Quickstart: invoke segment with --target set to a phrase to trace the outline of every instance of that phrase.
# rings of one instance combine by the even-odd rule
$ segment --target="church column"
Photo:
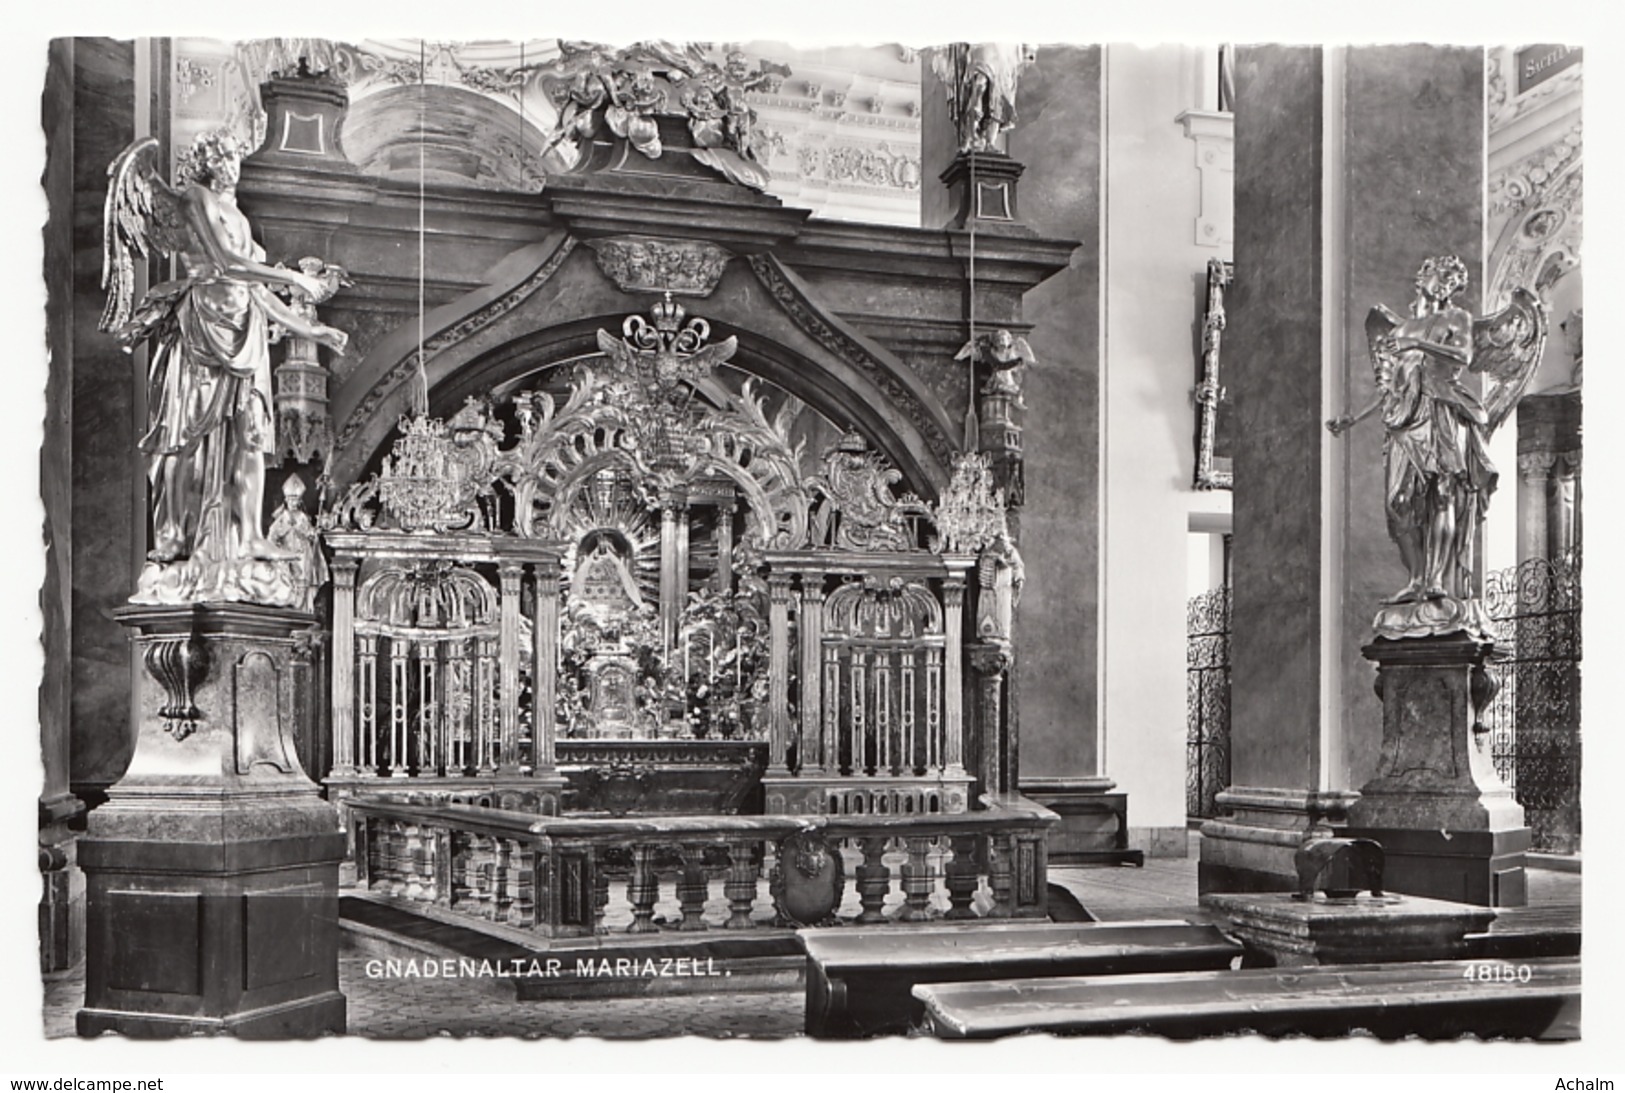
[[[1362,329],[1367,311],[1379,301],[1403,312],[1416,268],[1428,255],[1457,254],[1475,271],[1482,263],[1483,59],[1480,49],[1416,46],[1324,50],[1314,47],[1238,47],[1236,59],[1235,282],[1227,334],[1236,417],[1232,671],[1232,784],[1219,798],[1227,814],[1204,825],[1199,881],[1202,892],[1289,889],[1296,883],[1292,857],[1307,826],[1321,815],[1338,821],[1376,769],[1382,741],[1382,707],[1372,694],[1374,666],[1362,657],[1380,601],[1405,582],[1397,551],[1385,533],[1382,426],[1372,419],[1334,439],[1323,422],[1367,404],[1375,389]],[[1477,275],[1460,304],[1479,312]]]
[[[518,695],[520,588],[523,566],[520,561],[504,559],[498,563],[500,586],[500,618],[499,641],[500,739],[498,749],[498,773],[509,774],[518,772]]]
[[[355,585],[358,563],[354,557],[340,555],[335,557],[331,569],[333,583],[331,665],[331,702],[333,742],[333,774],[343,778],[359,774],[355,752],[355,733],[354,666],[355,662],[354,625]]]

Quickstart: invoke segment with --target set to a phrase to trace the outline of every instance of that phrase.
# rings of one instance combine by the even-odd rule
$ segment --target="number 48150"
[[[1527,965],[1517,965],[1494,963],[1473,963],[1466,966],[1463,973],[1464,978],[1478,982],[1529,983],[1532,977],[1532,969]]]

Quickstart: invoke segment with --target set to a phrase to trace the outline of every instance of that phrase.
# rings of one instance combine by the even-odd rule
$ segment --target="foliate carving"
[[[1194,486],[1198,489],[1228,489],[1233,487],[1233,472],[1216,468],[1215,453],[1219,408],[1227,399],[1227,393],[1220,381],[1220,358],[1223,333],[1226,327],[1225,294],[1234,279],[1233,265],[1215,257],[1208,262],[1207,301],[1203,327],[1201,379],[1191,392],[1198,412],[1198,433]]]
[[[164,688],[165,700],[157,712],[165,730],[179,743],[195,732],[203,713],[195,703],[195,695],[208,673],[210,666],[208,646],[194,634],[185,637],[150,642],[144,651],[143,660],[148,672]]]
[[[952,478],[931,514],[938,533],[931,543],[931,549],[940,552],[976,552],[991,544],[998,535],[1007,531],[1006,509],[1001,491],[995,489],[989,456],[985,453],[962,453],[954,456]]]
[[[628,293],[662,293],[705,297],[714,290],[732,253],[714,243],[635,236],[590,241],[600,269],[622,291]]]
[[[950,465],[956,449],[944,430],[913,391],[908,388],[861,344],[825,321],[780,272],[775,260],[765,255],[755,255],[749,259],[752,270],[774,298],[796,324],[831,352],[863,372],[880,387],[885,397],[901,410],[925,441],[929,449],[944,467]]]
[[[921,182],[921,167],[918,159],[892,150],[888,144],[883,143],[876,147],[853,145],[844,145],[828,149],[824,156],[826,177],[831,181],[848,182],[910,190],[918,189]]]
[[[898,576],[886,577],[868,575],[844,584],[829,595],[825,609],[825,631],[827,635],[848,638],[901,639],[910,640],[943,633],[943,614],[941,605],[925,584]]]
[[[845,435],[824,453],[822,472],[808,480],[812,492],[823,499],[813,512],[810,525],[815,543],[853,551],[895,551],[916,549],[918,536],[915,526],[921,517],[929,517],[929,507],[912,493],[894,494],[894,487],[901,479],[900,472],[878,453],[869,450],[862,435],[855,432]]]

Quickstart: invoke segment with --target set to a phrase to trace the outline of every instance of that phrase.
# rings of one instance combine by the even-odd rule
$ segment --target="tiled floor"
[[[349,1034],[378,1038],[418,1038],[437,1035],[476,1036],[646,1038],[684,1035],[771,1038],[800,1034],[804,998],[800,990],[725,994],[679,993],[621,999],[515,1002],[511,984],[496,979],[373,979],[364,973],[368,951],[348,942],[340,961],[340,988],[348,998]],[[1196,897],[1194,836],[1191,856],[1183,859],[1149,859],[1143,867],[1051,867],[1051,879],[1071,890],[1098,919],[1109,921],[1155,918],[1203,919]],[[74,1013],[83,1002],[84,971],[46,983],[44,1020],[47,1037],[73,1036]],[[1536,906],[1579,901],[1580,874],[1531,869],[1529,873],[1529,904]]]

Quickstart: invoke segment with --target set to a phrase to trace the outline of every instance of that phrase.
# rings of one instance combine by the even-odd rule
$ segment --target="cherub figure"
[[[1547,327],[1541,304],[1521,288],[1502,312],[1477,321],[1453,300],[1467,285],[1467,267],[1454,255],[1426,259],[1415,278],[1416,293],[1409,316],[1402,317],[1380,305],[1370,311],[1366,326],[1378,392],[1361,411],[1326,422],[1334,436],[1381,410],[1385,430],[1387,524],[1408,574],[1408,582],[1386,604],[1464,603],[1475,599],[1473,555],[1478,526],[1496,486],[1497,473],[1486,452],[1490,436],[1512,412],[1539,363]],[[1462,378],[1463,371],[1482,374],[1486,381],[1482,398]]]
[[[1024,369],[1028,365],[1036,363],[1036,359],[1025,338],[1015,335],[1003,328],[982,334],[965,344],[955,356],[955,360],[970,360],[990,366],[990,374],[980,393],[1012,396],[1015,408],[1026,409],[1021,395],[1021,386]]]
[[[281,285],[314,301],[326,300],[335,286],[305,272],[269,265],[234,197],[244,148],[231,133],[218,131],[202,134],[182,157],[173,188],[158,174],[156,139],[134,141],[108,168],[110,183],[105,209],[103,286],[110,292],[99,326],[127,347],[150,340],[149,428],[138,444],[149,460],[154,544],[134,598],[139,603],[180,603],[231,600],[286,605],[294,593],[272,563],[289,561],[289,554],[266,540],[261,529],[265,453],[274,450],[269,344],[277,327],[342,354],[348,337],[278,299],[270,289]],[[153,287],[138,305],[133,304],[134,261],[154,248],[179,258],[182,277]]]
[[[584,140],[590,140],[597,128],[602,111],[614,101],[615,91],[609,47],[593,43],[560,41],[560,75],[572,78],[563,94],[558,121],[541,154],[545,154],[567,140],[578,147]]]

